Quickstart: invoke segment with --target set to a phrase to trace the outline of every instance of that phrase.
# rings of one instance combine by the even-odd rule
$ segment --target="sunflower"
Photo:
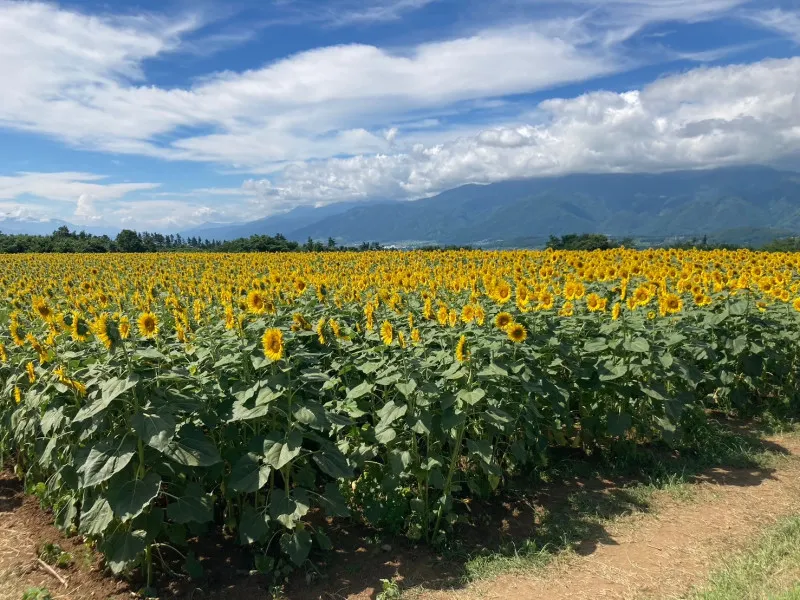
[[[321,345],[326,345],[326,339],[324,334],[324,330],[327,320],[324,316],[318,320],[316,325],[315,330],[317,334],[318,340]]]
[[[467,304],[462,308],[461,315],[461,319],[464,323],[468,323],[472,322],[475,318],[475,308],[471,305]]]
[[[259,290],[251,290],[247,295],[246,300],[247,310],[254,314],[263,314],[266,310],[266,298]]]
[[[91,332],[90,326],[77,311],[72,314],[72,321],[70,327],[72,339],[78,342],[85,342],[89,339]]]
[[[10,320],[9,331],[13,341],[16,346],[21,347],[25,344],[25,334],[19,322],[17,313],[12,313]]]
[[[140,315],[137,322],[139,331],[142,336],[146,338],[154,338],[158,333],[159,328],[157,316],[150,312],[145,312]]]
[[[33,304],[35,310],[44,321],[48,321],[53,318],[53,312],[46,302],[44,298],[35,298]]]
[[[506,328],[507,334],[509,339],[515,343],[520,343],[524,341],[527,337],[527,332],[525,328],[522,324],[516,323],[512,323]]]
[[[26,365],[26,370],[28,377],[30,385],[31,384],[35,383],[36,380],[36,376],[33,362],[28,362]]]
[[[501,312],[496,315],[494,322],[496,327],[503,330],[510,325],[513,321],[513,317],[510,313],[506,312]]]
[[[480,305],[475,305],[475,321],[478,325],[483,326],[485,322],[485,312]]]
[[[495,299],[498,303],[503,304],[509,301],[511,297],[511,288],[506,282],[502,282],[496,289],[495,294]]]
[[[574,315],[574,304],[570,301],[566,301],[562,306],[559,312],[559,316],[564,317],[570,317]]]
[[[594,312],[599,311],[603,309],[603,304],[601,299],[599,295],[595,293],[590,293],[586,298],[586,304],[589,311]]]
[[[421,337],[419,329],[415,328],[411,331],[411,339],[414,344],[416,344],[420,343],[421,339]]]
[[[406,338],[403,332],[399,330],[398,335],[398,342],[401,348],[406,348]]]
[[[390,322],[385,320],[382,324],[380,330],[380,337],[384,344],[388,346],[391,345],[394,337],[393,327]]]
[[[682,310],[683,304],[681,299],[679,296],[670,293],[666,295],[663,299],[663,309],[662,309],[665,314],[672,314],[680,312]]]
[[[266,330],[262,338],[262,344],[265,357],[273,361],[281,360],[284,354],[284,345],[282,332],[276,328],[271,328]]]
[[[655,311],[652,311],[652,310],[647,313],[647,317],[650,321],[651,320],[655,319],[656,315]]]
[[[467,341],[465,335],[461,335],[455,349],[455,358],[460,362],[464,362],[469,360],[470,354],[467,348]]]
[[[800,312],[800,297],[799,297],[795,299],[792,304],[793,308],[797,311]]]
[[[293,324],[291,327],[293,331],[297,331],[301,330],[310,331],[312,328],[311,324],[309,323],[301,313],[293,313]]]
[[[19,387],[15,385],[14,388],[14,396],[15,402],[16,404],[20,404],[22,400],[22,396],[21,391]]]
[[[441,305],[438,309],[436,315],[437,322],[442,326],[446,326],[449,316],[449,311],[445,305]]]
[[[449,311],[448,316],[448,323],[450,327],[455,327],[457,323],[459,318],[459,313],[455,310],[453,309]]]
[[[613,305],[612,310],[612,320],[614,320],[615,321],[619,319],[621,312],[621,304],[618,302]]]
[[[130,322],[127,316],[120,317],[118,328],[120,334],[120,338],[124,340],[129,338],[131,329]]]
[[[110,324],[108,314],[104,313],[92,324],[92,329],[95,335],[106,348],[109,352],[112,350],[114,342],[113,335],[113,331]]]
[[[0,364],[2,364],[8,362],[8,356],[5,345],[1,341],[0,344]]]

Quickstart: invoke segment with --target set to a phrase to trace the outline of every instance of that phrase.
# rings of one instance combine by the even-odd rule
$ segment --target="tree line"
[[[339,246],[333,238],[329,238],[326,244],[309,238],[304,244],[289,240],[281,234],[270,235],[253,235],[249,237],[226,241],[204,239],[197,236],[184,237],[180,234],[166,234],[134,231],[129,229],[123,230],[113,238],[107,235],[99,235],[70,231],[68,227],[62,226],[49,235],[11,234],[0,233],[0,253],[71,253],[154,252],[206,251],[223,252],[275,252],[308,251],[320,252],[329,251],[363,251],[384,249],[379,243],[363,243],[357,246]]]

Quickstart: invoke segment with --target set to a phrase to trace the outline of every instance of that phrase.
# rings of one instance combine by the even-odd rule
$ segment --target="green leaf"
[[[385,428],[391,425],[395,421],[406,414],[408,408],[407,404],[399,402],[395,400],[387,403],[380,409],[376,413],[380,420],[379,425]]]
[[[266,439],[264,443],[264,457],[267,463],[277,470],[281,469],[299,455],[302,449],[302,435],[297,431],[292,431],[285,440],[281,434],[270,434]]]
[[[142,440],[149,446],[161,452],[165,451],[175,435],[176,423],[174,417],[166,413],[162,415],[142,412],[135,414],[131,420],[131,425]]]
[[[97,443],[89,452],[85,461],[77,470],[82,476],[81,488],[97,485],[107,480],[127,466],[136,452],[136,444],[132,439],[127,438],[120,441],[104,440]]]
[[[417,387],[417,383],[414,379],[410,379],[406,382],[399,382],[395,384],[395,388],[404,396],[407,398],[415,391]]]
[[[315,401],[309,400],[305,400],[293,404],[292,408],[294,419],[303,424],[316,429],[321,429],[327,427],[330,423],[325,410],[322,405]]]
[[[240,457],[233,466],[231,473],[228,479],[228,487],[233,491],[243,493],[251,493],[257,491],[269,481],[269,476],[272,468],[266,464],[262,464],[260,456],[251,452]]]
[[[183,495],[176,500],[173,500],[167,507],[167,517],[176,523],[180,524],[184,524],[192,522],[199,523],[204,523],[213,520],[213,497],[209,494],[205,494],[202,487],[196,483],[190,483],[186,488]]]
[[[641,337],[637,337],[630,341],[630,350],[634,352],[645,353],[650,352],[650,346],[647,340]]]
[[[118,575],[127,569],[133,567],[146,547],[147,543],[146,532],[141,530],[118,532],[109,537],[103,547],[104,553],[106,557],[106,563],[114,574]]]
[[[591,353],[595,353],[603,351],[608,348],[608,344],[605,338],[600,337],[592,340],[587,340],[584,345],[584,351]]]
[[[314,454],[312,458],[319,468],[325,473],[334,479],[349,478],[353,478],[353,471],[344,455],[335,446],[331,445],[332,447],[323,448],[320,452]]]
[[[337,485],[331,482],[326,485],[324,494],[319,499],[320,503],[328,516],[333,517],[340,517],[344,518],[350,516],[350,512],[347,506],[346,502]]]
[[[733,354],[738,355],[742,353],[747,347],[747,335],[741,335],[733,340],[732,348],[733,346]]]
[[[735,302],[729,306],[728,310],[730,314],[736,316],[740,316],[746,314],[748,307],[749,303],[747,299],[742,299]]]
[[[497,364],[493,362],[488,366],[479,372],[478,372],[477,376],[482,378],[495,377],[508,377],[509,374],[508,371]]]
[[[111,507],[106,499],[102,497],[98,497],[87,511],[82,513],[80,523],[80,532],[86,535],[102,535],[106,530],[113,520],[114,516]]]
[[[469,390],[463,389],[458,392],[457,398],[463,401],[472,406],[476,404],[486,396],[486,392],[481,388],[477,388],[473,390]]]
[[[479,457],[481,461],[487,464],[491,463],[493,454],[493,449],[489,440],[467,440],[467,446],[470,454]]]
[[[363,382],[353,388],[349,389],[346,395],[347,399],[357,399],[372,392],[375,386],[367,381],[363,381]]]
[[[284,490],[278,488],[272,491],[269,507],[271,517],[281,523],[288,529],[294,529],[300,519],[308,513],[309,509],[309,502],[302,489],[297,489],[287,495]]]
[[[200,429],[193,425],[185,425],[180,431],[177,438],[170,442],[164,450],[164,454],[177,463],[188,467],[209,466],[221,462],[221,458],[214,444]]]
[[[111,403],[115,399],[128,390],[136,386],[139,380],[139,375],[133,374],[126,379],[121,379],[113,377],[103,382],[100,389],[101,393],[100,398],[93,401],[80,409],[73,419],[76,422],[81,422],[103,412]]]
[[[386,427],[379,424],[375,430],[375,437],[377,442],[381,444],[387,444],[395,439],[397,435],[396,431],[390,426]]]
[[[269,516],[263,513],[258,512],[251,505],[246,505],[243,510],[240,518],[238,531],[240,542],[245,545],[249,545],[255,543],[261,543],[265,541],[269,532]]]
[[[143,479],[129,481],[120,486],[111,489],[108,496],[108,503],[111,507],[115,516],[124,522],[136,517],[144,511],[157,496],[160,490],[161,478],[158,474],[150,472]]]
[[[302,565],[308,556],[312,545],[312,539],[310,533],[305,530],[299,530],[292,533],[285,533],[280,540],[280,545],[283,552],[288,555],[291,561],[298,566]]]

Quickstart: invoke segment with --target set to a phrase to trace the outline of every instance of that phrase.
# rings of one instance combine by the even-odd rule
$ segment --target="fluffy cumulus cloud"
[[[348,199],[384,197],[416,198],[467,182],[486,183],[507,179],[578,172],[630,172],[718,166],[752,162],[770,162],[800,150],[800,58],[745,65],[698,69],[662,79],[639,90],[623,93],[595,92],[568,99],[551,99],[540,103],[530,117],[536,122],[488,129],[444,144],[412,146],[408,151],[304,163],[285,168],[279,185],[263,179],[246,183],[276,208],[303,202],[322,203]]]
[[[197,34],[206,24],[199,16],[95,16],[47,3],[0,0],[0,128],[45,135],[72,148],[206,163],[245,175],[242,187],[189,190],[180,193],[154,192],[155,183],[110,183],[91,173],[17,173],[0,177],[0,198],[8,213],[26,196],[73,204],[64,214],[84,223],[100,221],[155,227],[252,217],[301,204],[319,204],[352,199],[421,197],[462,183],[571,172],[657,170],[777,159],[798,151],[800,58],[685,72],[624,93],[596,92],[526,105],[527,95],[674,58],[659,41],[632,53],[626,43],[655,23],[690,23],[730,16],[791,38],[800,35],[798,15],[751,0],[498,0],[491,20],[475,1],[470,28],[439,33],[437,38],[392,48],[352,42],[306,50],[244,70],[212,72],[183,85],[156,85],[146,77],[155,59],[162,70],[176,54],[204,46]],[[292,2],[292,18],[309,19],[330,28],[392,22],[442,0],[338,0],[317,14],[301,9],[318,3]],[[245,41],[253,36],[239,31],[233,38]]]

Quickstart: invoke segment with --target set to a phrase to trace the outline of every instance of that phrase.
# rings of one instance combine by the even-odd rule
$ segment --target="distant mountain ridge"
[[[64,225],[72,232],[85,232],[89,234],[101,236],[106,235],[113,238],[119,233],[119,229],[107,227],[97,227],[76,225],[59,219],[37,220],[12,217],[4,217],[0,216],[0,233],[8,234],[49,235]]]
[[[500,182],[487,185],[468,184],[425,199],[405,202],[362,203],[355,205],[332,205],[317,209],[297,209],[285,214],[227,228],[226,233],[233,236],[281,233],[291,240],[325,240],[330,236],[342,244],[356,244],[367,241],[403,245],[412,243],[461,244],[500,246],[541,243],[549,236],[570,233],[602,233],[614,236],[631,236],[643,239],[664,239],[674,236],[748,235],[747,231],[758,230],[760,236],[800,233],[800,173],[757,166],[672,172],[657,174],[583,174]],[[202,235],[211,238],[214,230],[208,229]]]

